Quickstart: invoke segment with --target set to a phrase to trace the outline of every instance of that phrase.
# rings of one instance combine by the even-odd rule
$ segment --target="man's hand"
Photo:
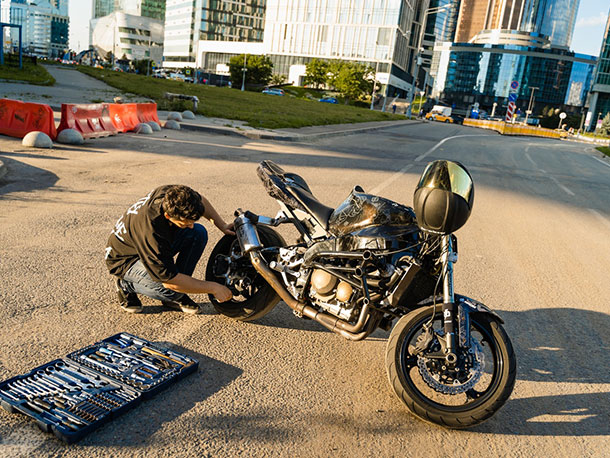
[[[233,296],[231,292],[228,288],[223,285],[216,283],[216,287],[215,287],[213,292],[212,293],[219,302],[225,302],[231,299],[232,299]]]
[[[225,234],[235,236],[234,227],[234,226],[233,222],[227,224],[226,223],[221,227],[218,228]]]

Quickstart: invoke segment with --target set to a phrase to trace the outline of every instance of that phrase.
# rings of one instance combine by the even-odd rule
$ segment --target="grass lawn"
[[[610,156],[610,147],[599,146],[601,147],[596,147],[597,150],[608,156]]]
[[[21,81],[36,85],[51,86],[55,84],[55,80],[42,65],[35,65],[30,62],[26,62],[24,58],[23,64],[23,68],[19,69],[18,65],[7,64],[0,66],[0,79],[15,81]]]
[[[285,88],[286,96],[277,96],[228,88],[187,83],[82,66],[78,70],[122,91],[150,98],[156,101],[160,109],[192,109],[192,102],[181,101],[170,104],[164,97],[165,92],[194,95],[200,99],[198,113],[205,116],[246,121],[249,126],[274,129],[281,128],[297,128],[306,126],[393,120],[405,120],[404,116],[395,115],[341,104],[332,104],[316,102],[322,92],[315,90],[303,90],[303,88]]]

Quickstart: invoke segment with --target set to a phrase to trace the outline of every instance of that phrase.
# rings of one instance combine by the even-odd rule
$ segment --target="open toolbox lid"
[[[58,359],[38,367],[23,375],[17,376],[0,383],[0,405],[9,412],[19,412],[34,418],[42,431],[51,432],[67,443],[75,442],[107,422],[185,376],[197,370],[199,361],[127,333],[120,333],[69,354],[65,359]]]

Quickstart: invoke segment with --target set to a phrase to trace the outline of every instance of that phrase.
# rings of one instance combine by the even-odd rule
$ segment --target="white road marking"
[[[409,164],[400,170],[381,183],[376,187],[369,191],[372,194],[377,194],[399,178],[407,171],[413,167],[413,164]],[[446,142],[452,139],[466,137],[493,137],[489,135],[476,135],[468,134],[466,135],[460,135],[456,136],[448,137],[442,140],[435,145],[426,152],[415,159],[415,162],[418,162],[422,160],[427,156],[433,152]]]
[[[549,176],[550,179],[554,181],[557,185],[559,187],[565,192],[570,195],[573,196],[575,195],[570,189],[560,183],[555,177],[551,176]]]
[[[394,174],[387,179],[383,181],[380,185],[372,189],[369,193],[376,195],[383,189],[387,187],[392,183],[398,179],[407,171],[413,167],[413,164],[409,164],[404,167],[399,171]]]
[[[528,148],[527,146],[525,155],[528,160],[535,166],[533,167],[537,167],[537,165],[531,157],[527,152],[527,151],[529,147]]]
[[[610,163],[609,165],[607,162],[600,159],[596,157],[591,156],[594,157],[592,158],[603,164],[606,166],[610,167]]]
[[[544,174],[548,173],[543,169],[540,168],[540,170],[539,168],[540,172],[542,172]]]
[[[489,135],[475,135],[470,134],[466,135],[460,135],[456,136],[448,137],[442,140],[430,149],[425,153],[417,157],[415,160],[417,162],[422,160],[427,156],[433,152],[446,142],[453,139],[457,138],[470,137],[492,137]]]
[[[588,209],[591,213],[597,217],[601,222],[609,228],[610,228],[610,221],[597,211],[593,209]]]

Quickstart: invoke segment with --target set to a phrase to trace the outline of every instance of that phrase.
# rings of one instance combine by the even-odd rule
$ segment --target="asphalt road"
[[[161,132],[148,137],[126,135],[93,141],[84,146],[44,150],[24,149],[18,141],[0,137],[0,158],[9,169],[0,186],[0,379],[8,378],[123,330],[169,346],[200,359],[200,370],[70,447],[39,431],[29,418],[0,410],[0,455],[81,457],[242,456],[304,457],[487,456],[607,456],[610,429],[609,312],[610,163],[580,144],[541,139],[504,137],[482,130],[436,124],[419,124],[367,134],[320,140],[311,144],[286,144],[182,132]],[[193,317],[166,310],[147,300],[144,314],[128,315],[119,311],[103,261],[103,248],[114,222],[126,208],[160,183],[185,183],[203,192],[227,220],[236,207],[274,216],[278,206],[266,194],[254,171],[261,159],[272,159],[284,168],[303,175],[319,199],[331,207],[340,204],[355,184],[410,206],[416,182],[426,163],[439,157],[462,161],[474,176],[476,191],[474,211],[467,225],[458,232],[460,258],[455,268],[456,291],[481,300],[502,315],[518,356],[518,379],[512,398],[491,420],[469,431],[453,431],[427,424],[410,415],[388,386],[383,359],[388,333],[379,331],[365,342],[349,343],[313,322],[296,319],[283,303],[257,323],[239,323],[215,314],[208,304],[203,315]],[[195,274],[202,275],[209,253],[221,234],[210,227],[210,244]],[[206,296],[194,297],[205,304]]]

